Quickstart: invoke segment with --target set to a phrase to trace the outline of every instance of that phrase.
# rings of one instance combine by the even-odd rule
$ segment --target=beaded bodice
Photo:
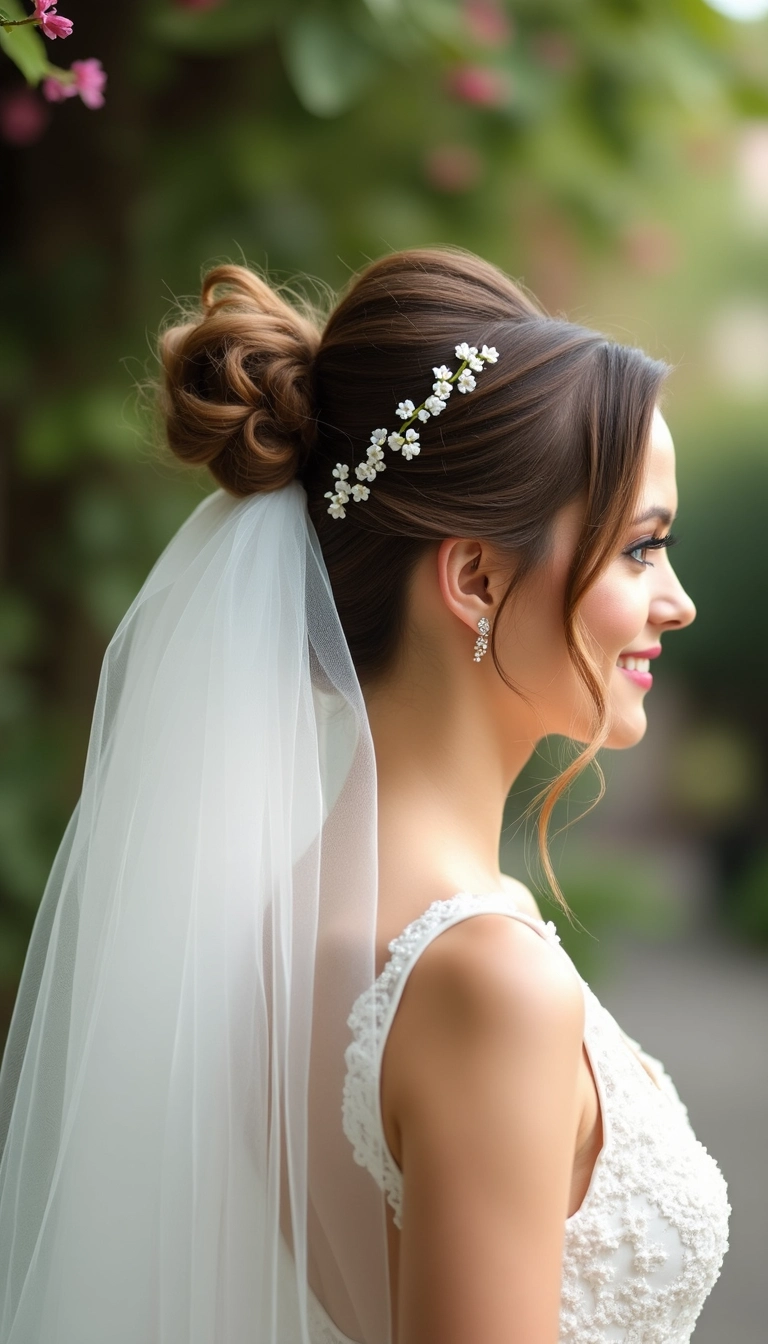
[[[580,976],[585,1002],[584,1043],[598,1090],[603,1124],[603,1144],[581,1207],[565,1221],[559,1344],[687,1344],[705,1299],[718,1276],[728,1242],[729,1207],[725,1182],[713,1158],[695,1137],[686,1110],[662,1065],[626,1036]],[[342,1123],[358,1163],[367,1168],[387,1197],[399,1227],[402,1213],[402,1176],[384,1139],[379,1100],[379,1072],[386,1038],[410,970],[427,945],[446,928],[477,913],[504,913],[527,923],[548,941],[557,955],[566,956],[552,921],[545,923],[519,910],[511,894],[484,896],[463,893],[435,903],[389,944],[390,958],[376,982],[356,1001],[348,1021],[353,1036],[347,1051]],[[331,1332],[317,1336],[327,1344],[345,1340]]]

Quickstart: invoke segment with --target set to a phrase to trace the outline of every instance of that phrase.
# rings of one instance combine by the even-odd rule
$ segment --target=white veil
[[[33,932],[0,1076],[0,1344],[307,1344],[316,1294],[344,1333],[367,1344],[388,1344],[390,1335],[384,1202],[369,1175],[356,1165],[340,1121],[348,1013],[374,976],[377,884],[375,764],[365,708],[300,483],[238,501],[219,490],[200,503],[163,552],[111,641],[102,667],[81,796],[56,857]]]

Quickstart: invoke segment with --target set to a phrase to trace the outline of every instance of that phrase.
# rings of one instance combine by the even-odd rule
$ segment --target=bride
[[[205,277],[201,308],[161,334],[162,406],[169,446],[185,463],[207,464],[218,485],[169,543],[116,632],[104,659],[81,797],[61,845],[36,919],[0,1077],[0,1344],[685,1344],[720,1269],[729,1236],[727,1190],[661,1063],[625,1035],[582,979],[526,886],[498,871],[502,808],[516,777],[544,735],[563,734],[578,744],[575,759],[542,800],[539,847],[555,900],[569,914],[547,856],[546,826],[556,799],[600,747],[629,748],[645,733],[645,697],[664,640],[696,615],[668,560],[677,501],[673,442],[658,404],[666,368],[643,353],[546,313],[493,265],[454,249],[424,249],[389,255],[357,275],[325,324],[242,266],[218,266]]]

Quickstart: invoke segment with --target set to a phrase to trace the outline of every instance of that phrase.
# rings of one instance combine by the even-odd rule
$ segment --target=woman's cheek
[[[641,574],[633,575],[628,579],[618,574],[607,574],[585,597],[582,607],[582,613],[585,624],[593,638],[609,659],[613,662],[620,652],[630,646],[642,632],[647,622],[649,609],[646,587]]]

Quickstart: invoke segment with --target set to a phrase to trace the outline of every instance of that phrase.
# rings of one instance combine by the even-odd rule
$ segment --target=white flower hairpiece
[[[336,480],[335,489],[324,493],[330,501],[328,512],[333,518],[345,518],[348,501],[361,502],[367,500],[370,493],[369,486],[363,483],[374,481],[378,473],[386,469],[384,454],[385,443],[393,452],[400,452],[408,462],[420,452],[419,434],[412,426],[416,420],[423,423],[442,412],[454,387],[462,394],[475,390],[476,384],[475,374],[482,372],[485,363],[496,363],[499,357],[496,348],[484,345],[480,351],[465,341],[455,346],[456,357],[462,362],[455,372],[444,365],[433,368],[434,380],[431,395],[417,407],[411,399],[402,400],[395,410],[402,423],[400,429],[391,433],[385,428],[377,428],[371,433],[366,460],[355,467],[357,483],[353,485],[349,479],[349,466],[338,462],[332,472]]]

